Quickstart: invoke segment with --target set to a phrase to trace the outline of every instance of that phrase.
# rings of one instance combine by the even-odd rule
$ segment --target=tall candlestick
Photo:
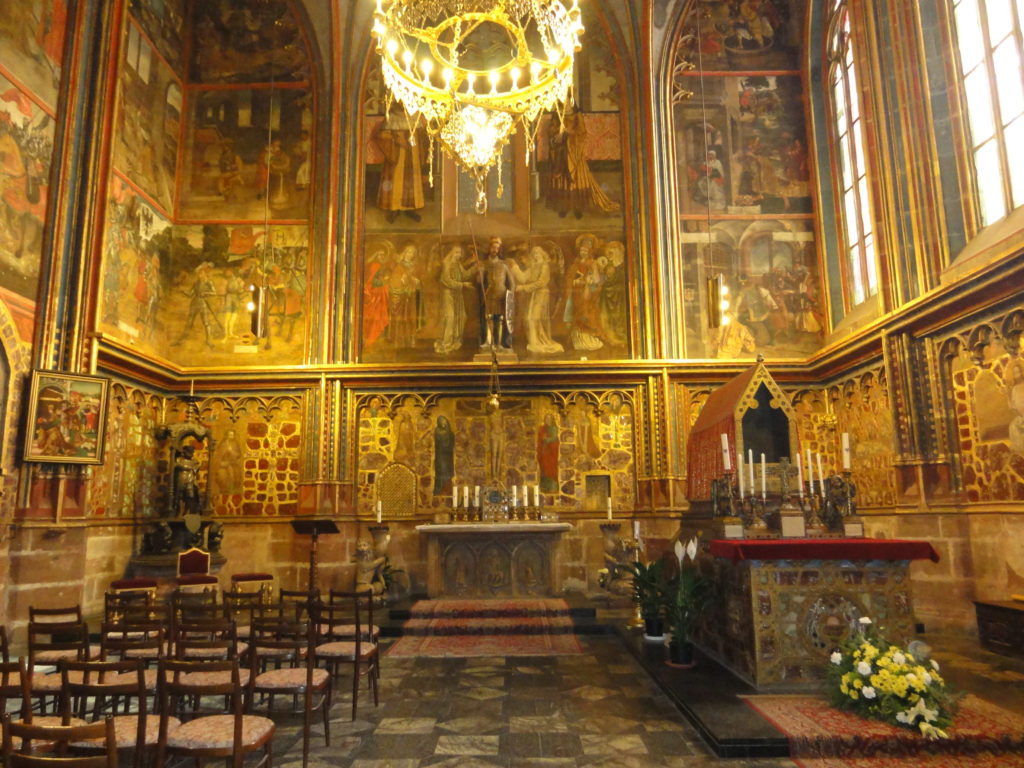
[[[613,513],[612,500],[610,496],[607,500],[607,520],[611,521],[613,518]]]
[[[765,454],[761,452],[761,475],[762,497],[766,497],[766,465]]]
[[[825,486],[820,453],[817,453],[816,456],[818,476],[819,483],[823,494],[825,493]]]
[[[809,491],[812,495],[814,492],[814,475],[813,466],[811,460],[811,452],[809,446],[806,450],[806,461],[809,479]]]
[[[750,490],[752,495],[755,493],[754,476],[754,466],[753,453],[752,449],[748,449],[748,459],[749,481]]]
[[[803,486],[804,486],[802,463],[800,452],[796,451],[796,460],[798,472],[798,490],[800,498],[802,499],[804,494]]]
[[[382,503],[379,499],[377,502],[376,516],[376,520],[379,525],[382,521]]]
[[[738,465],[737,468],[737,472],[739,488],[739,494],[741,501],[744,497],[744,476],[743,457],[742,452],[738,451],[737,456]]]
[[[842,453],[842,469],[848,471],[851,469],[851,459],[849,433],[847,432],[843,432],[841,437]]]
[[[730,456],[728,436],[726,433],[722,433],[721,436],[722,453],[723,461],[723,467],[726,472],[731,471],[731,461]]]

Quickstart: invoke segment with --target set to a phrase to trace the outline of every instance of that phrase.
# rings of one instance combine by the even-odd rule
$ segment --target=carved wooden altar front
[[[571,524],[559,522],[514,522],[504,523],[429,524],[417,526],[417,531],[426,536],[428,545],[428,593],[430,597],[469,598],[479,599],[547,596],[555,593],[554,572],[555,553],[562,533],[571,529]]]

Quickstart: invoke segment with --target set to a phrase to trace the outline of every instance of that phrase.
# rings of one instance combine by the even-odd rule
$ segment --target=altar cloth
[[[931,544],[925,541],[886,539],[780,539],[776,540],[712,540],[709,549],[711,555],[737,562],[744,560],[844,560],[857,561],[890,560],[896,561],[929,559],[939,563],[940,556]]]

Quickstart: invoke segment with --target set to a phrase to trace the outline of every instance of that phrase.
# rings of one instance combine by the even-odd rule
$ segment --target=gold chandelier
[[[389,90],[388,108],[395,97],[410,117],[410,131],[424,125],[433,151],[434,140],[475,180],[478,213],[487,211],[486,182],[491,166],[498,166],[498,195],[502,194],[500,162],[503,148],[516,128],[521,126],[530,146],[535,142],[541,113],[557,108],[563,110],[570,96],[573,79],[573,60],[583,28],[577,0],[568,11],[561,0],[377,0],[373,31],[381,59],[383,80]]]

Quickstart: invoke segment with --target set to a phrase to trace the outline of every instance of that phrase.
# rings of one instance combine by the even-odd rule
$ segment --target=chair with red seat
[[[219,584],[218,578],[210,572],[211,554],[197,547],[192,547],[178,554],[178,559],[176,583],[179,591],[194,591],[199,592],[216,591]]]

